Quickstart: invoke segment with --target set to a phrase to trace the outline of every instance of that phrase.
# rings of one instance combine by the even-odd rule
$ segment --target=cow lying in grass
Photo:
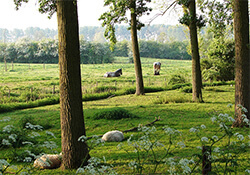
[[[153,65],[154,71],[154,75],[160,75],[160,73],[161,63],[159,62],[154,62]]]
[[[61,153],[59,154],[47,154],[43,155],[35,160],[33,165],[35,168],[44,169],[52,169],[59,168],[61,165],[62,158],[62,154]]]
[[[124,138],[124,136],[122,132],[117,130],[113,130],[115,131],[110,131],[106,133],[102,136],[102,140],[106,141],[107,142],[121,142]]]
[[[119,69],[114,72],[106,72],[104,75],[104,77],[118,77],[122,75],[122,69]]]

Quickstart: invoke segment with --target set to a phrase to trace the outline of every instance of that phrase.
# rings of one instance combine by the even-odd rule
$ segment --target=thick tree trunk
[[[131,0],[131,33],[132,47],[134,63],[135,68],[136,84],[136,95],[144,95],[144,86],[142,72],[140,56],[138,42],[137,33],[137,29],[136,24],[137,26],[136,14],[132,11],[134,11],[136,7],[135,2],[135,0]]]
[[[234,0],[233,6],[234,10],[234,25],[235,47],[235,112],[236,120],[233,126],[243,126],[244,124],[242,121],[242,116],[241,118],[242,113],[241,109],[236,106],[241,105],[245,107],[249,112],[245,114],[247,115],[248,119],[250,119],[250,114],[249,116],[250,111],[250,66],[249,43],[249,25],[248,4],[248,0]]]
[[[191,0],[188,7],[191,16],[191,20],[189,25],[190,35],[191,46],[192,58],[192,89],[193,101],[198,102],[203,102],[202,95],[202,81],[200,65],[200,59],[199,50],[197,33],[196,18],[196,13],[195,0]]]
[[[58,32],[59,44],[59,56],[60,78],[60,106],[61,128],[62,151],[63,155],[62,165],[62,169],[75,169],[79,167],[82,163],[82,161],[88,157],[88,150],[86,144],[78,141],[78,138],[83,135],[85,135],[85,129],[82,105],[81,79],[80,68],[79,33],[78,32],[79,28],[78,23],[77,8],[77,4],[73,0],[63,1],[59,0],[57,3]]]

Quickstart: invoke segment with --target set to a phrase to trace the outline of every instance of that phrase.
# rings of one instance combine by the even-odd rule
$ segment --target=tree
[[[79,39],[79,31],[77,11],[77,1],[73,0],[66,0],[68,1],[60,0],[57,1],[53,0],[45,0],[40,2],[40,10],[42,13],[49,12],[49,15],[53,15],[54,12],[57,11],[58,27],[59,50],[60,84],[60,108],[62,147],[63,158],[62,163],[62,169],[75,169],[79,167],[82,163],[86,164],[89,157],[88,149],[85,142],[79,142],[78,138],[83,135],[86,135],[85,130],[84,120],[82,106],[81,78],[80,69],[80,62]],[[14,0],[14,1],[18,8],[22,2],[28,2],[28,0]]]
[[[126,16],[126,12],[130,10],[130,16],[131,18],[129,22],[130,27],[127,29],[130,29],[131,33],[132,47],[133,57],[135,70],[136,84],[136,95],[144,95],[144,88],[142,72],[140,56],[139,49],[137,34],[137,30],[139,30],[145,25],[139,21],[139,17],[140,17],[144,14],[151,10],[150,8],[146,7],[146,2],[151,2],[151,0],[128,0],[130,1],[124,0],[106,0],[104,5],[106,6],[110,6],[110,11],[105,13],[101,15],[100,20],[104,20],[103,21],[102,27],[106,26],[105,33],[105,37],[111,41],[112,47],[114,47],[114,44],[117,42],[115,34],[115,24],[118,23],[124,22],[128,22],[128,20]]]
[[[242,112],[241,108],[238,107],[238,105],[242,105],[243,107],[247,108],[248,112],[250,109],[250,66],[249,43],[249,23],[248,4],[248,0],[234,0],[233,2],[234,20],[234,25],[235,47],[235,113],[236,119],[233,125],[233,126],[238,127],[244,126],[242,114],[245,114],[245,112]],[[250,117],[249,112],[246,114],[248,119],[250,119]]]
[[[198,19],[196,13],[196,5],[195,0],[179,0],[179,4],[184,6],[184,16],[180,19],[180,23],[187,25],[189,29],[190,33],[191,52],[192,54],[192,91],[193,101],[198,102],[203,102],[202,95],[202,81],[200,65],[200,59],[198,42],[197,31],[197,27],[201,27],[204,26],[204,22],[201,15]]]

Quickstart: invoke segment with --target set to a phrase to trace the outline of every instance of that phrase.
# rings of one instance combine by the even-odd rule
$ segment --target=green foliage
[[[191,86],[188,86],[180,88],[180,92],[191,93],[192,93],[192,87]]]
[[[114,47],[114,46],[117,41],[115,34],[115,24],[125,22],[125,23],[129,23],[129,30],[131,27],[131,21],[129,21],[126,15],[127,10],[128,12],[129,10],[131,14],[135,14],[137,16],[136,21],[135,27],[138,31],[139,30],[145,25],[143,23],[139,21],[139,17],[140,17],[145,14],[148,14],[152,9],[147,7],[145,3],[151,2],[151,0],[134,0],[130,2],[131,1],[121,0],[106,0],[104,4],[104,6],[108,6],[110,10],[104,13],[103,13],[99,19],[103,21],[102,26],[102,27],[106,27],[105,30],[104,35],[111,43],[111,48],[113,51]]]
[[[186,49],[188,44],[185,42],[179,42],[165,43],[161,43],[154,41],[150,41],[140,40],[139,42],[140,52],[140,56],[144,57],[161,58],[184,60],[191,60],[191,56],[187,53],[187,49]]]
[[[100,119],[114,120],[118,120],[126,118],[137,118],[137,116],[122,108],[110,108],[112,109],[108,108],[110,109],[103,109],[100,111],[94,114],[93,119],[97,120]]]
[[[180,75],[176,74],[177,75],[172,75],[170,78],[169,82],[167,83],[170,85],[181,84],[186,83],[186,81],[184,77]]]
[[[177,2],[178,4],[183,6],[184,12],[183,16],[179,19],[179,21],[180,23],[185,25],[188,26],[192,23],[195,23],[198,28],[201,28],[205,26],[206,21],[202,15],[198,16],[197,14],[192,14],[192,13],[189,8],[190,0],[178,0]],[[194,2],[195,4],[195,1]]]
[[[230,0],[220,1],[200,0],[198,0],[198,3],[202,12],[206,14],[208,17],[207,21],[208,21],[210,28],[210,29],[213,33],[215,38],[220,38],[222,35],[223,37],[228,26],[232,26],[233,20],[233,15],[232,2],[234,2]]]
[[[214,80],[219,81],[226,81],[233,80],[234,78],[234,68],[235,64],[234,47],[234,42],[229,40],[225,41],[222,37],[219,39],[214,39],[210,46],[208,48],[207,58],[205,58],[201,59],[201,67],[203,79],[206,81],[210,80],[210,81]]]

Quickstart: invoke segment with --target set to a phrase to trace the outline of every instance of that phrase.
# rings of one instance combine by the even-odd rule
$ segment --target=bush
[[[137,118],[137,116],[122,108],[112,108],[110,109],[104,109],[99,112],[95,113],[93,119],[99,119],[116,120],[126,118]]]
[[[187,87],[183,87],[179,90],[182,92],[188,93],[192,93],[192,87],[190,86],[185,86]]]
[[[186,83],[186,82],[185,78],[180,75],[172,75],[168,83],[169,85],[173,85],[178,84]]]

